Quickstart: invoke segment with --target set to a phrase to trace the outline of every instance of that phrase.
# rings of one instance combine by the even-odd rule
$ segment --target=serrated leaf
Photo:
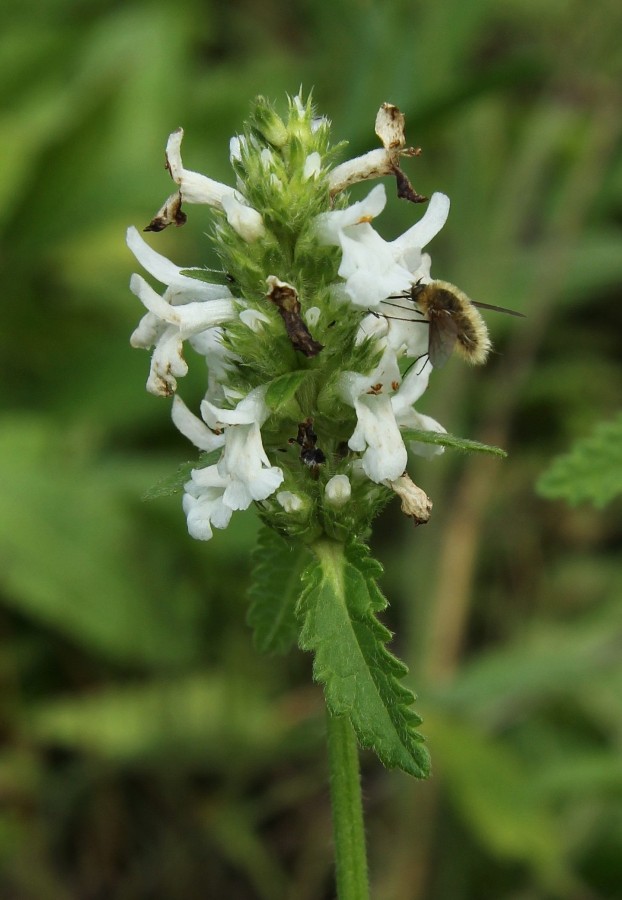
[[[622,493],[622,414],[612,421],[598,424],[590,436],[575,443],[570,452],[555,459],[551,466],[539,479],[536,486],[539,493],[543,496],[552,499],[563,498],[573,505],[590,500],[598,508],[602,508],[615,497]]]
[[[423,737],[414,729],[422,721],[411,707],[415,696],[398,681],[407,673],[407,667],[388,651],[385,645],[392,635],[373,613],[386,604],[374,581],[380,569],[361,544],[353,544],[344,549],[340,544],[325,542],[313,546],[317,557],[309,566],[304,576],[305,587],[297,610],[303,624],[300,640],[301,648],[315,653],[314,678],[324,684],[327,704],[332,715],[348,715],[362,745],[374,750],[386,767],[398,767],[416,777],[426,777],[429,772],[429,754],[423,744]]]
[[[264,525],[259,534],[257,547],[253,556],[254,566],[249,594],[251,602],[246,622],[254,629],[254,644],[261,653],[284,654],[294,645],[298,637],[299,625],[295,611],[301,592],[301,576],[310,560],[310,554],[303,545],[290,545],[274,531]]]
[[[457,449],[466,452],[473,452],[486,453],[501,457],[507,457],[507,452],[501,448],[494,446],[445,433],[408,428],[401,431],[403,439],[407,442],[414,441]]]
[[[269,383],[265,396],[265,401],[267,405],[272,411],[276,411],[292,399],[302,384],[310,375],[309,371],[301,370],[282,375]]]

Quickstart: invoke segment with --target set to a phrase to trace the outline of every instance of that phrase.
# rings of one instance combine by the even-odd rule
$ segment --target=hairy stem
[[[337,894],[339,900],[368,900],[369,894],[358,749],[352,725],[346,716],[334,716],[327,710],[328,751],[336,870]]]

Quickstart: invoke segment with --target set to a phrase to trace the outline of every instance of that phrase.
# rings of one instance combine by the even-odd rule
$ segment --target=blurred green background
[[[1,339],[6,381],[0,435],[0,897],[4,900],[329,900],[333,895],[322,699],[305,656],[265,659],[253,652],[244,596],[257,522],[249,512],[204,546],[188,538],[178,496],[143,503],[143,492],[195,453],[170,425],[168,403],[144,393],[149,355],[129,348],[128,337],[143,311],[126,286],[135,265],[123,242],[127,224],[145,225],[172,188],[163,167],[165,137],[180,124],[186,128],[184,159],[189,167],[229,182],[228,144],[257,92],[282,103],[303,84],[353,155],[378,146],[372,129],[378,105],[389,100],[407,113],[407,139],[425,152],[405,165],[417,191],[443,190],[453,198],[449,222],[432,247],[433,272],[481,300],[523,310],[527,320],[488,315],[497,353],[483,370],[468,370],[455,358],[437,375],[419,408],[457,434],[506,447],[507,461],[447,454],[438,461],[414,460],[410,472],[435,500],[432,522],[416,532],[392,506],[380,521],[374,548],[383,563],[395,652],[408,661],[434,763],[434,778],[418,784],[362,755],[374,900],[451,900],[622,897],[622,627],[619,500],[601,511],[538,499],[533,484],[552,458],[617,410],[621,396],[622,268],[622,8],[616,1],[442,0],[435,2],[192,0],[24,0],[4,10],[0,44],[0,262],[4,287]],[[204,249],[209,210],[192,207],[188,226],[149,237],[150,243],[182,265],[210,264]],[[391,239],[420,213],[392,195],[378,228]],[[187,403],[200,398],[203,372],[195,371],[181,387]]]

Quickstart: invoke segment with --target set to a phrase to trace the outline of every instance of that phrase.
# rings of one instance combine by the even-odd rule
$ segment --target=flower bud
[[[325,498],[327,503],[334,507],[340,507],[346,504],[349,500],[351,496],[351,487],[350,482],[347,476],[343,474],[339,474],[332,477],[327,483],[325,489]]]
[[[248,243],[252,243],[262,238],[265,234],[265,227],[261,214],[251,207],[247,206],[239,201],[234,194],[222,198],[222,205],[227,217],[228,222],[241,237]]]
[[[288,140],[288,131],[283,121],[263,96],[258,96],[255,101],[253,110],[252,123],[253,125],[269,143],[278,148],[284,147]]]

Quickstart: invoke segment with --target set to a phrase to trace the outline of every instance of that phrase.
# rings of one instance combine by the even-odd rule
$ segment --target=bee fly
[[[491,348],[487,327],[477,308],[487,309],[520,317],[524,317],[522,313],[501,307],[471,300],[466,294],[452,284],[442,281],[433,281],[429,283],[416,282],[409,290],[397,295],[393,295],[387,299],[410,299],[419,309],[413,310],[426,318],[414,321],[429,325],[428,357],[435,368],[442,367],[455,349],[467,361],[475,365],[484,363]]]

